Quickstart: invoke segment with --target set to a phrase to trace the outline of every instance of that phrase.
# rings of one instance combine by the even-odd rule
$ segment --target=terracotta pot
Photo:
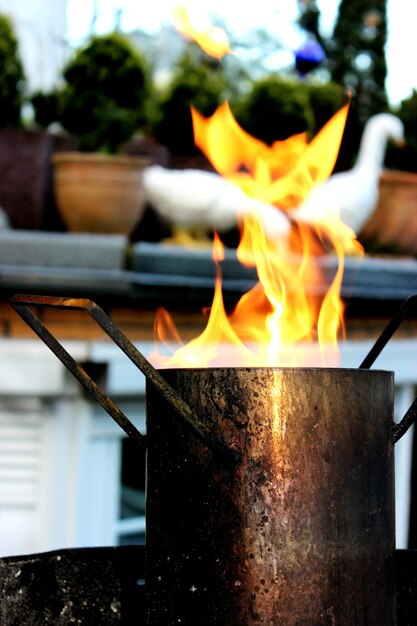
[[[83,232],[130,234],[138,224],[143,215],[145,206],[145,197],[142,185],[142,170],[150,164],[148,157],[133,157],[125,155],[108,155],[96,153],[66,152],[57,152],[52,157],[54,176],[54,190],[57,207],[65,224],[70,231]]]
[[[379,199],[376,209],[364,227],[360,235],[360,239],[365,245],[370,244],[377,249],[391,250],[409,254],[417,254],[417,173],[394,171],[385,170],[380,176]]]

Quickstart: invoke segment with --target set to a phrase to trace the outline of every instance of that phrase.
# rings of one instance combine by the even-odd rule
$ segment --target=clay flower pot
[[[98,153],[68,152],[57,152],[52,157],[54,177],[54,190],[57,207],[65,224],[70,231],[121,234],[129,235],[139,223],[143,215],[145,206],[145,196],[142,184],[142,171],[151,163],[148,157],[135,157],[124,155],[110,155]]]
[[[417,173],[386,170],[381,174],[379,188],[379,199],[374,212],[362,230],[359,238],[364,245],[371,244],[373,249],[389,250],[412,255],[417,254]]]

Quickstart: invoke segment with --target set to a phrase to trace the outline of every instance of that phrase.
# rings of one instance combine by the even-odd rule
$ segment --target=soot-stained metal
[[[64,364],[133,440],[147,447],[146,625],[219,626],[290,626],[334,624],[341,626],[395,626],[394,551],[395,547],[393,446],[414,420],[417,409],[416,400],[399,424],[393,424],[393,372],[368,370],[417,299],[416,295],[406,301],[357,370],[338,368],[225,368],[156,370],[98,306],[90,300],[20,295],[13,297],[12,306]],[[31,309],[46,307],[85,310],[145,375],[147,382],[147,437],[143,437],[120,410],[44,326]]]
[[[393,567],[394,548],[393,451],[391,428],[393,405],[393,376],[391,372],[336,369],[271,368],[166,370],[161,373],[191,406],[203,407],[211,432],[224,440],[232,441],[242,454],[241,463],[234,467],[221,465],[204,445],[177,421],[168,404],[150,384],[148,390],[147,567],[148,626],[167,624],[240,626],[320,624],[393,626],[395,618]]]

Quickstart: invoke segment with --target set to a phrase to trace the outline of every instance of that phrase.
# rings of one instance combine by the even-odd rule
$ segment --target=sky
[[[267,27],[278,37],[291,54],[300,45],[300,36],[296,28],[291,25],[298,14],[297,0],[258,0],[251,2],[244,8],[244,3],[240,3],[237,11],[235,1],[214,0],[145,0],[77,0],[67,0],[68,37],[72,43],[79,42],[90,33],[94,15],[96,11],[95,32],[106,32],[114,27],[118,10],[120,18],[120,27],[127,31],[138,28],[150,32],[157,32],[162,22],[170,23],[173,7],[180,3],[186,5],[191,13],[207,23],[212,13],[224,19],[231,32],[236,36],[255,26]],[[417,66],[415,62],[416,50],[415,35],[417,20],[417,0],[387,0],[388,20],[388,36],[386,52],[388,71],[386,87],[390,103],[394,106],[411,94],[413,88],[417,90]],[[322,28],[325,33],[330,33],[337,14],[339,0],[316,0],[321,12]]]

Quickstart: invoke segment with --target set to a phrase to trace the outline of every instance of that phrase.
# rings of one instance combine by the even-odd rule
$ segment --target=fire
[[[206,119],[193,108],[192,112],[195,143],[208,158],[219,173],[241,187],[248,195],[276,205],[283,209],[294,208],[305,198],[315,185],[322,183],[330,176],[335,164],[347,117],[348,104],[335,114],[312,141],[308,142],[306,133],[293,136],[283,141],[277,141],[270,147],[263,142],[252,137],[239,126],[234,118],[227,101],[216,110],[211,118]]]
[[[202,27],[198,27],[190,18],[189,14],[184,6],[177,6],[173,12],[173,22],[178,31],[186,38],[196,41],[203,50],[211,56],[220,59],[231,51],[227,36],[223,29],[210,25]]]
[[[225,253],[219,237],[214,237],[213,254],[216,271],[214,295],[206,327],[202,334],[184,345],[168,312],[161,308],[157,313],[154,326],[157,345],[155,353],[149,357],[157,367],[268,366],[338,366],[338,340],[343,334],[343,304],[340,296],[345,254],[360,254],[362,249],[353,232],[331,210],[323,221],[312,226],[294,223],[289,236],[273,239],[264,231],[259,213],[245,217],[241,226],[241,240],[236,253],[240,264],[256,268],[258,282],[239,301],[232,312],[227,312],[223,301],[221,263]],[[333,171],[346,121],[348,105],[339,110],[310,142],[305,134],[299,134],[269,146],[245,132],[238,124],[226,101],[209,119],[192,110],[195,142],[220,174],[239,186],[249,196],[273,205],[284,212],[297,207],[316,185],[325,181]],[[337,258],[337,269],[331,281],[323,275],[318,261],[326,251]]]

